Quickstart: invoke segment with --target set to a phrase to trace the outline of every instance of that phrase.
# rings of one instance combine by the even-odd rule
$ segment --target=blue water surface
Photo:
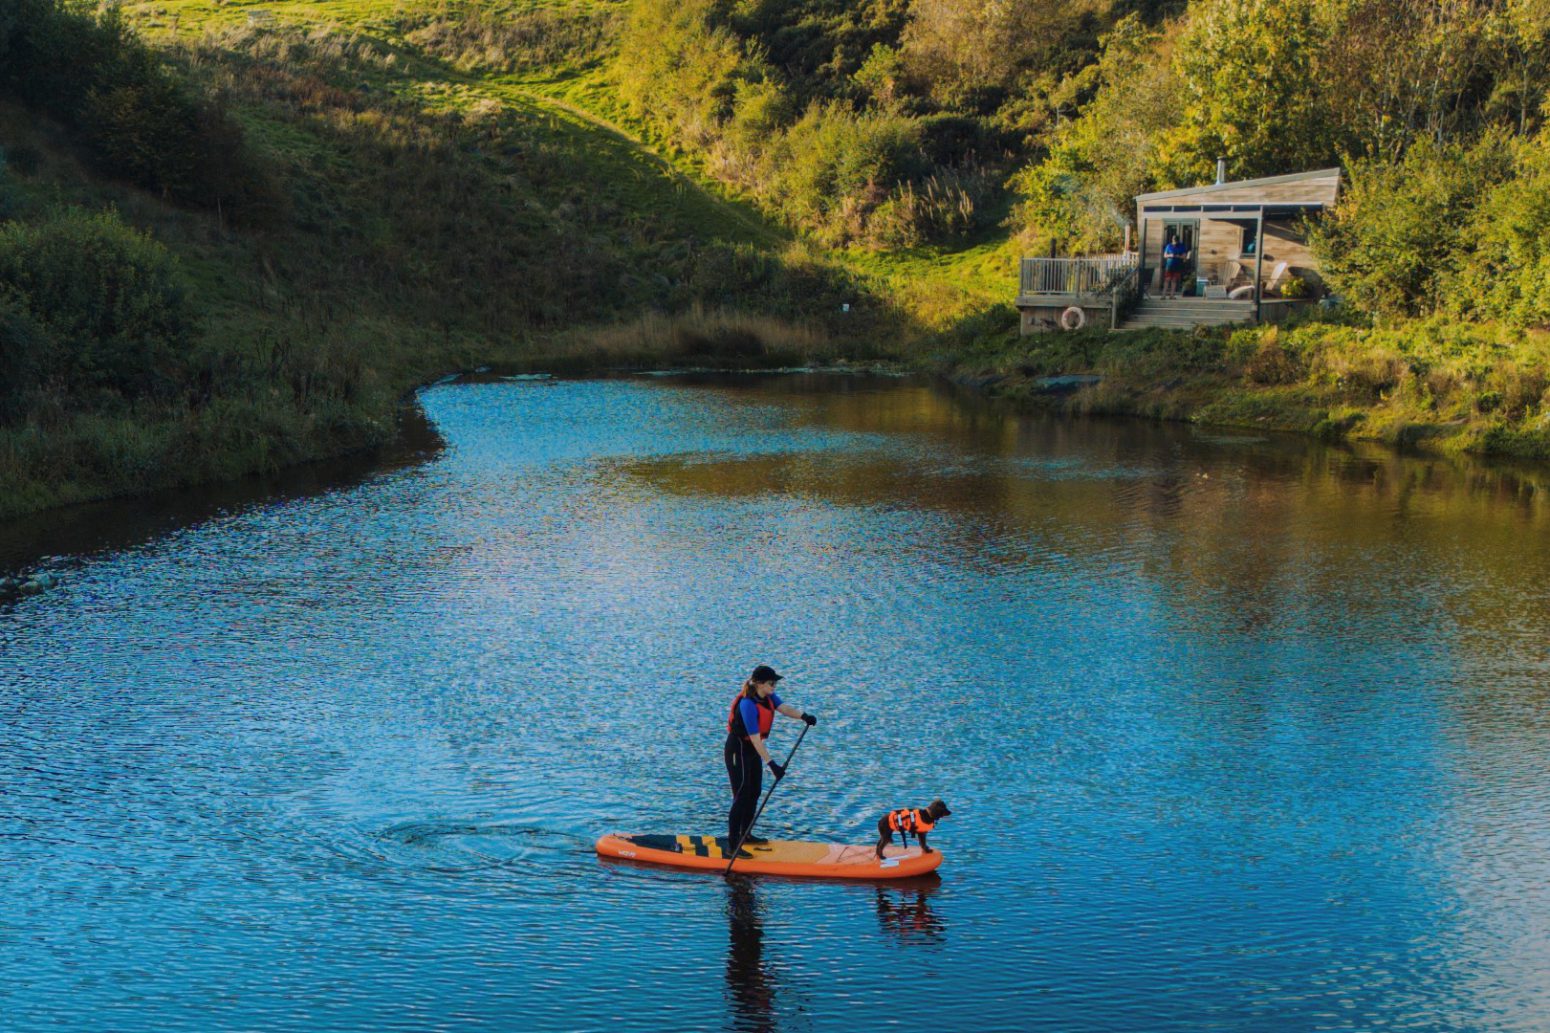
[[[1178,427],[1022,415],[908,380],[767,376],[457,383],[425,390],[420,402],[445,444],[432,458],[319,492],[263,499],[122,545],[47,559],[62,587],[0,605],[0,1026],[18,1030],[1121,1030],[1543,1030],[1550,1027],[1550,495],[1531,474]],[[719,832],[728,798],[720,751],[729,699],[756,662],[782,671],[785,699],[820,715],[762,820],[764,835],[867,842],[882,811],[945,797],[955,811],[932,837],[946,857],[938,878],[897,886],[716,878],[599,861],[591,845],[604,832]]]

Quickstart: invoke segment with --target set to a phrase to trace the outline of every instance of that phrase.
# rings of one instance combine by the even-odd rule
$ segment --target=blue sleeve
[[[772,704],[775,708],[779,708],[782,704],[782,701],[778,694],[772,693],[770,697]]]
[[[760,725],[757,705],[752,700],[745,698],[739,702],[739,714],[746,734],[758,734]]]

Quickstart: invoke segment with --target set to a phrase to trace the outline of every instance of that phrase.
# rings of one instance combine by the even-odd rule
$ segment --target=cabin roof
[[[1209,193],[1221,191],[1251,189],[1263,186],[1270,186],[1325,179],[1333,177],[1338,181],[1342,171],[1338,167],[1332,168],[1244,180],[1223,182],[1136,195],[1135,199],[1137,203],[1176,197]]]

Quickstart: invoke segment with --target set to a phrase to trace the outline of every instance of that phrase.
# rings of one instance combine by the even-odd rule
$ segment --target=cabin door
[[[1191,295],[1195,294],[1195,273],[1197,266],[1197,252],[1199,219],[1186,220],[1165,220],[1162,226],[1161,247],[1165,247],[1170,238],[1176,238],[1185,248],[1188,256],[1184,263],[1181,285],[1185,294]]]

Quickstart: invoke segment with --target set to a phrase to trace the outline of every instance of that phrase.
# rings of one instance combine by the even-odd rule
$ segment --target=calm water
[[[905,381],[766,377],[461,384],[428,389],[422,403],[446,446],[424,459],[319,492],[235,507],[50,563],[65,587],[0,607],[0,1021],[6,1029],[214,1030],[445,1029],[1545,1030],[1550,1017],[1550,490],[1508,472],[1151,425],[1021,418]],[[601,863],[590,845],[604,831],[716,831],[724,824],[723,720],[737,682],[756,661],[778,666],[786,698],[821,715],[764,818],[765,833],[865,841],[880,811],[944,796],[956,811],[933,839],[948,855],[939,880],[904,887],[723,880]]]

